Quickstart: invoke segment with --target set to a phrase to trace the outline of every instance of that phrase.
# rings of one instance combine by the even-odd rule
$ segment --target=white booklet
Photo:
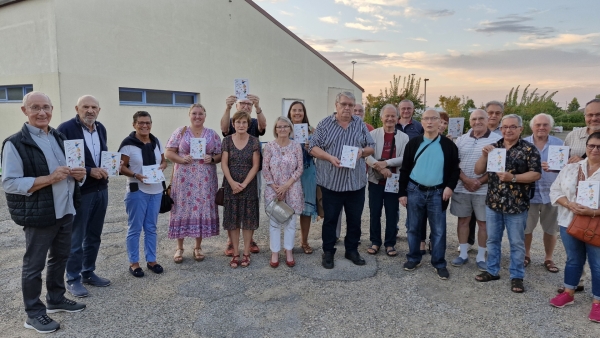
[[[101,156],[101,168],[107,171],[109,177],[118,176],[119,174],[120,165],[121,153],[117,152],[102,151]]]
[[[577,188],[577,195],[576,202],[584,206],[594,209],[598,209],[600,194],[600,181],[580,181]]]
[[[204,159],[204,157],[206,153],[206,138],[191,138],[190,141],[190,155],[191,155],[193,159]]]
[[[496,148],[488,153],[487,170],[489,172],[505,172],[506,156],[506,149],[502,148]]]
[[[349,146],[344,145],[343,148],[341,157],[340,161],[340,165],[343,167],[350,168],[354,169],[357,161],[358,155],[358,151],[359,149],[357,147]]]
[[[163,172],[159,168],[160,164],[154,164],[156,165],[143,166],[142,169],[142,175],[148,177],[142,181],[147,184],[154,183],[159,183],[166,180],[165,179]]]
[[[449,118],[448,131],[448,135],[450,135],[454,138],[460,137],[463,133],[464,127],[464,122],[465,118],[463,117],[460,117],[456,118]]]
[[[84,143],[83,139],[76,139],[74,140],[65,140],[64,142],[65,156],[68,168],[81,168],[85,167],[85,160]]]
[[[234,86],[235,96],[236,96],[238,100],[245,99],[247,99],[247,95],[249,94],[249,80],[247,79],[239,78],[234,80]]]
[[[308,124],[304,123],[300,123],[302,124],[294,124],[294,140],[299,143],[303,144],[307,142],[309,133],[308,130]]]
[[[392,173],[392,176],[386,179],[386,183],[384,191],[387,192],[394,193],[398,193],[399,191],[399,174],[395,173]]]
[[[554,146],[550,145],[548,151],[548,165],[550,170],[562,170],[566,165],[568,161],[569,155],[569,151],[570,147],[566,146]]]

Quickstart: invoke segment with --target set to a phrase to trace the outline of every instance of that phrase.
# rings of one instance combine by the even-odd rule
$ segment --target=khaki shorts
[[[454,193],[452,196],[450,210],[451,214],[458,217],[471,217],[474,210],[477,221],[486,221],[486,209],[485,201],[486,195],[481,195],[461,193]]]
[[[559,227],[557,219],[558,216],[557,207],[552,206],[551,203],[545,204],[535,203],[530,205],[527,221],[526,225],[525,234],[531,234],[534,230],[537,225],[539,220],[541,225],[544,232],[550,235],[557,235],[559,231]]]

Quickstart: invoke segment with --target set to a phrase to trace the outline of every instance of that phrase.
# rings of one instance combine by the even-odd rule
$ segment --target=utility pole
[[[354,78],[354,65],[358,62],[354,61],[351,61],[352,65],[352,81]]]
[[[425,85],[424,88],[425,88],[424,91],[424,103],[425,111],[427,107],[426,100],[426,96],[427,82],[430,80],[426,78],[424,80]]]

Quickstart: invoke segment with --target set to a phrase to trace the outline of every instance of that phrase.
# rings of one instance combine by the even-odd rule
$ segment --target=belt
[[[410,183],[411,182],[418,187],[419,190],[424,191],[434,190],[441,189],[445,187],[444,184],[442,184],[434,186],[425,186],[420,184],[413,180],[409,178]]]

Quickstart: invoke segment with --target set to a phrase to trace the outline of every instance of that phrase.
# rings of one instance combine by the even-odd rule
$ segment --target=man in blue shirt
[[[414,109],[414,104],[411,100],[405,99],[399,103],[398,108],[400,112],[400,117],[396,125],[396,129],[406,133],[409,137],[411,139],[417,136],[424,134],[424,129],[420,122],[413,119]]]

